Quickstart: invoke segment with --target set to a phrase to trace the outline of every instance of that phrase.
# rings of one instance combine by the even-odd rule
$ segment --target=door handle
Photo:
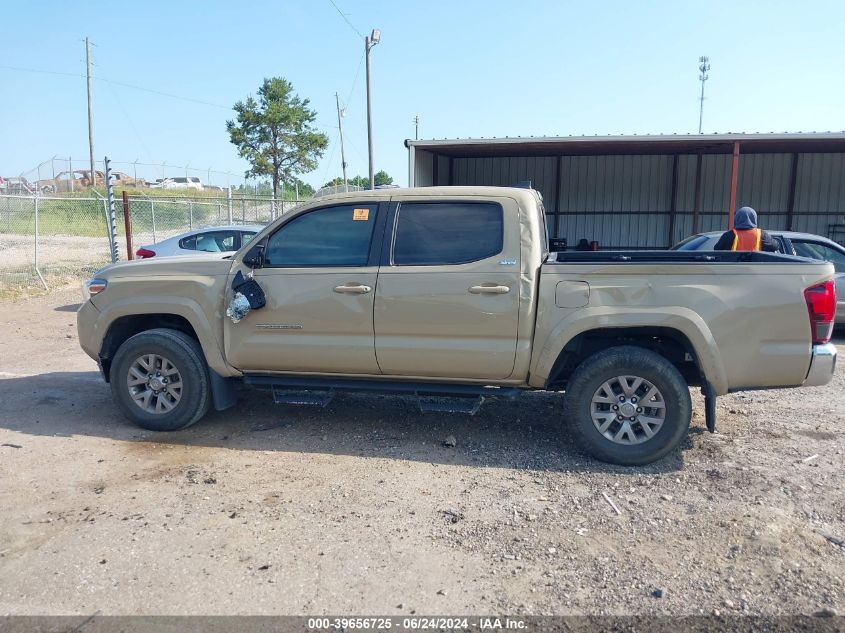
[[[503,285],[494,285],[496,284],[489,285],[483,284],[470,287],[469,292],[473,294],[505,294],[510,291],[510,287]]]
[[[373,289],[369,286],[361,284],[348,284],[334,287],[334,292],[344,294],[363,294],[370,293]]]

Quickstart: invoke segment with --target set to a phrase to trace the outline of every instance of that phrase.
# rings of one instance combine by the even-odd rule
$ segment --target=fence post
[[[132,244],[132,232],[130,212],[130,206],[128,193],[125,189],[122,194],[124,221],[126,242],[127,246],[127,260],[132,260],[134,256]]]
[[[271,198],[271,220],[275,220],[276,218],[276,199],[274,194]]]
[[[108,206],[107,217],[111,250],[111,255],[112,263],[116,263],[119,257],[119,253],[117,239],[115,208],[113,185],[110,178],[110,161],[106,156],[104,159],[104,174],[106,181],[106,188],[107,194],[106,203]]]
[[[150,199],[152,225],[153,244],[157,242],[156,233],[155,210],[154,204],[154,200]]]
[[[246,224],[246,213],[245,206],[246,208],[245,200],[246,199],[242,198],[242,223]]]
[[[34,199],[35,210],[34,213],[34,260],[35,270],[44,286],[45,290],[49,290],[45,280],[40,271],[39,266],[39,252],[38,248],[39,228],[39,200],[38,193],[37,190]]]
[[[227,197],[228,219],[228,224],[232,226],[233,220],[232,197],[232,189],[230,185],[227,189]]]
[[[193,227],[193,205],[192,201],[189,201],[189,227],[192,231]]]

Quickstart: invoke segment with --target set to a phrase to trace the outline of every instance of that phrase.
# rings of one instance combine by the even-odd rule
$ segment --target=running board
[[[419,408],[421,412],[433,412],[464,413],[473,416],[478,412],[485,400],[485,396],[448,396],[417,393],[417,400]]]
[[[420,410],[424,412],[453,412],[474,415],[488,398],[501,398],[512,399],[522,394],[522,389],[514,387],[497,387],[478,385],[371,380],[332,378],[308,378],[277,375],[246,375],[243,379],[245,384],[271,388],[275,403],[327,406],[336,392],[370,392],[404,394],[416,396]]]
[[[295,389],[291,389],[275,385],[271,385],[274,404],[312,405],[324,408],[331,402],[335,394],[335,389],[315,389],[311,390]]]

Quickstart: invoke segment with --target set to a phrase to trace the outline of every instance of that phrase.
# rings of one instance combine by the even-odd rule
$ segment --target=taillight
[[[155,252],[151,250],[143,248],[139,248],[135,253],[136,257],[143,259],[144,258],[150,258],[156,256]]]
[[[836,295],[834,281],[830,280],[806,289],[804,293],[810,321],[813,344],[823,344],[829,342],[833,332],[836,308]]]

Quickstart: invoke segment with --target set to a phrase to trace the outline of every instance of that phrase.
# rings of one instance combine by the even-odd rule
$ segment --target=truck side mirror
[[[243,264],[253,269],[262,267],[264,259],[264,251],[266,244],[262,242],[252,246],[243,258]]]

